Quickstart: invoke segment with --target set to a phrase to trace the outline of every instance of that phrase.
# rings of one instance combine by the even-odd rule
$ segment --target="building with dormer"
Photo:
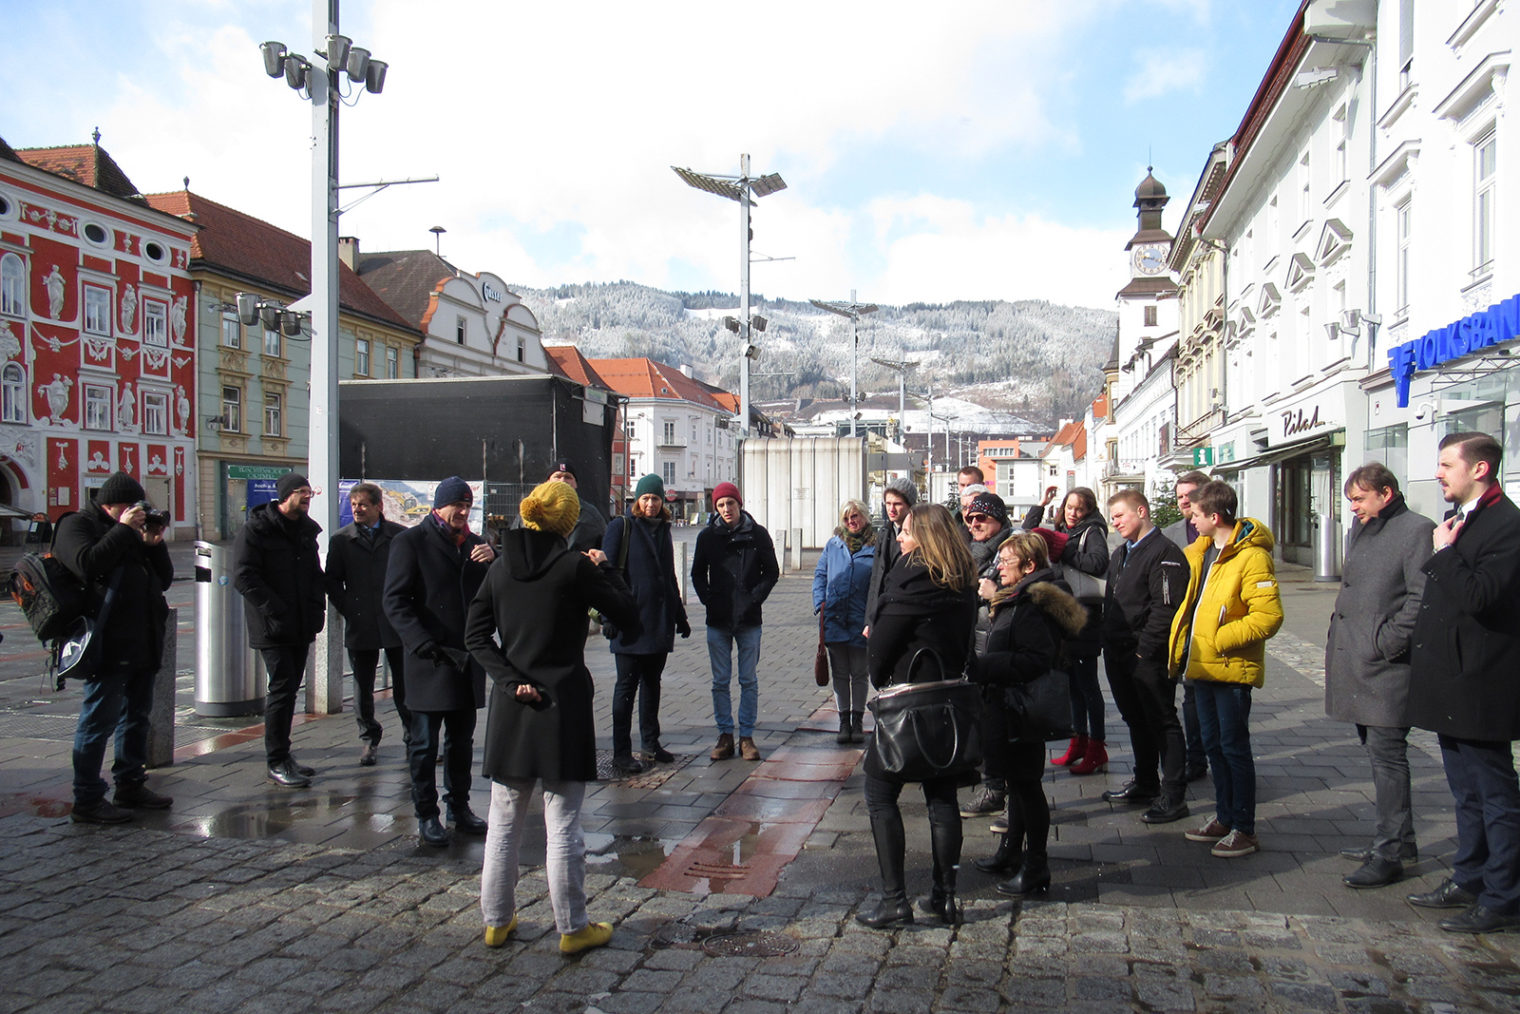
[[[168,511],[182,533],[193,512],[196,477],[197,318],[190,266],[195,225],[153,208],[99,143],[98,132],[94,144],[14,151],[0,139],[0,502],[54,518],[80,508],[110,473],[119,469],[137,477],[156,506]]]

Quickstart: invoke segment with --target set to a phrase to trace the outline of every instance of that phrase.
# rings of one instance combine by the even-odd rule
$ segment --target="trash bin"
[[[255,653],[249,646],[242,597],[232,585],[232,548],[197,540],[194,551],[197,615],[197,650],[195,711],[205,717],[221,717],[257,714],[263,711],[265,690],[262,668],[258,665]]]

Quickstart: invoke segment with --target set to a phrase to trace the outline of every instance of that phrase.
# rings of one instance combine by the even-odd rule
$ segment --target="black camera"
[[[155,509],[149,502],[144,500],[138,502],[135,506],[140,508],[144,511],[145,521],[145,529],[151,531],[162,531],[172,522],[168,512]]]

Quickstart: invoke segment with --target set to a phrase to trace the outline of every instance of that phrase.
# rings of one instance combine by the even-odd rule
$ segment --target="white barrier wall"
[[[852,498],[864,501],[867,495],[866,442],[864,437],[804,437],[780,439],[746,439],[741,448],[739,485],[746,509],[771,532],[780,548],[780,532],[801,529],[803,549],[821,549],[836,527],[843,502]]]

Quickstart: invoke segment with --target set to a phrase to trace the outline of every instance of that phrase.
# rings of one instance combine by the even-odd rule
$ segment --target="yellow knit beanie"
[[[520,513],[525,526],[535,531],[546,531],[564,537],[569,535],[579,519],[580,503],[577,491],[565,482],[552,481],[542,483],[520,502]]]

